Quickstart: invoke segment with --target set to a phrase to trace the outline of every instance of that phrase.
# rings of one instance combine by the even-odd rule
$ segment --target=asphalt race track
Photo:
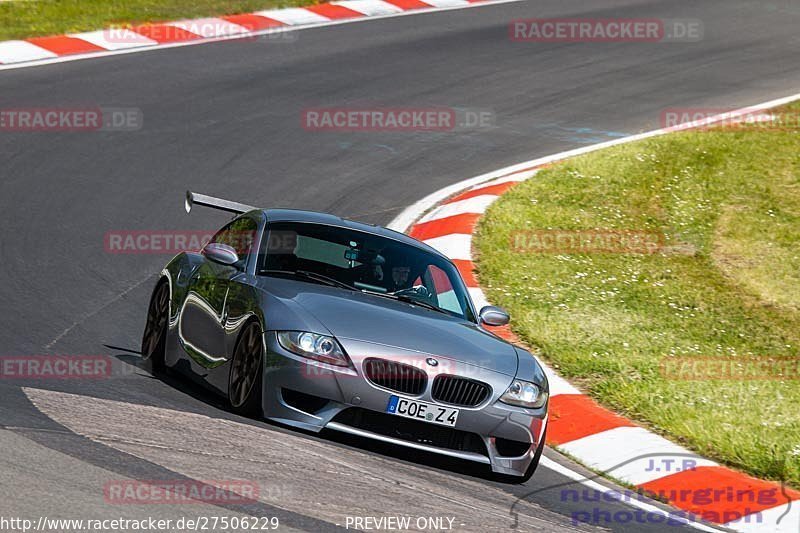
[[[449,516],[458,531],[584,531],[570,519],[586,505],[562,500],[561,488],[569,479],[543,466],[527,485],[493,483],[467,467],[328,434],[318,438],[227,413],[222,402],[178,380],[152,378],[137,357],[149,294],[156,274],[170,257],[160,254],[116,254],[105,251],[104,236],[108,231],[216,229],[227,217],[201,208],[188,217],[181,206],[186,188],[255,205],[308,208],[384,225],[409,204],[448,184],[520,161],[659,127],[661,109],[672,107],[737,108],[798,92],[800,85],[800,8],[796,2],[611,0],[588,1],[528,1],[354,23],[295,32],[296,39],[231,41],[0,72],[0,108],[87,107],[134,108],[142,112],[145,127],[135,132],[0,133],[1,306],[0,355],[107,354],[116,358],[110,378],[93,380],[0,380],[0,485],[4,487],[0,515],[63,518],[277,515],[283,530],[327,531],[345,528],[347,516]],[[705,38],[695,43],[517,43],[508,39],[508,22],[533,17],[700,19]],[[310,107],[400,107],[490,111],[492,124],[443,132],[318,132],[302,128],[301,113]],[[116,479],[257,479],[262,488],[258,504],[108,505],[103,498],[103,485]],[[677,526],[609,525],[615,531],[676,530]],[[546,455],[582,473],[581,468],[549,450]],[[622,503],[598,503],[610,512],[631,509]]]

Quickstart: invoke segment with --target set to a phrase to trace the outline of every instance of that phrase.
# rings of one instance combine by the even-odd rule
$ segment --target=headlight
[[[349,359],[337,341],[332,337],[308,332],[292,331],[279,331],[277,337],[280,345],[287,350],[298,355],[333,365],[346,367],[351,365]]]
[[[505,393],[500,397],[500,401],[508,404],[530,408],[540,408],[546,403],[548,396],[547,392],[542,391],[540,387],[533,383],[520,380],[514,380]]]

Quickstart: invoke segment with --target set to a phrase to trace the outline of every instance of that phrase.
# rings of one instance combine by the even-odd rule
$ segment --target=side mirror
[[[234,248],[228,245],[220,243],[210,243],[205,246],[202,252],[205,257],[212,261],[225,265],[233,266],[240,260]]]
[[[506,311],[499,307],[493,306],[484,306],[479,313],[479,321],[489,326],[502,326],[508,324],[510,320],[510,317]]]

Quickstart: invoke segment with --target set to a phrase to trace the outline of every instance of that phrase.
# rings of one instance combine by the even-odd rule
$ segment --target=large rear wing
[[[236,214],[241,214],[256,209],[256,208],[248,205],[197,193],[187,190],[184,207],[187,213],[191,212],[192,208],[195,204],[213,208],[224,211],[230,212]]]

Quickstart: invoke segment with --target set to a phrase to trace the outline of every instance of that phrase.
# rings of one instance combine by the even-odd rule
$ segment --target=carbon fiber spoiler
[[[210,196],[192,192],[187,190],[186,194],[184,207],[187,213],[191,212],[192,208],[195,204],[213,208],[224,211],[239,214],[256,209],[255,207],[231,201]]]

